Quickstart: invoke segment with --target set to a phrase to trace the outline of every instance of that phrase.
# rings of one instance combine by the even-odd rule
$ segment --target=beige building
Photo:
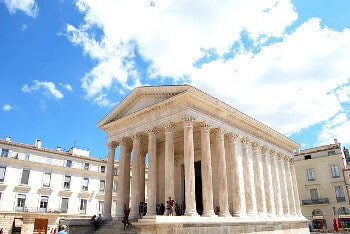
[[[308,233],[308,222],[301,214],[297,183],[294,167],[294,151],[298,149],[299,145],[285,136],[217,99],[189,85],[176,85],[172,86],[153,86],[136,88],[105,117],[97,125],[107,133],[108,151],[108,167],[113,165],[117,146],[119,153],[119,190],[116,213],[117,218],[123,218],[124,205],[131,207],[130,219],[139,219],[138,203],[147,201],[147,215],[136,223],[139,233],[163,233],[167,231],[174,233],[204,232],[209,233],[274,233]],[[186,206],[184,216],[157,216],[156,205],[161,203],[165,204],[169,197]],[[107,172],[104,217],[114,217],[111,210],[112,194],[112,174]],[[148,167],[148,185],[146,190],[145,183],[145,173],[146,163]],[[130,164],[132,164],[132,177],[130,181]]]
[[[335,143],[302,150],[295,155],[295,167],[300,196],[302,213],[306,218],[310,220],[311,229],[321,229],[325,228],[334,229],[333,223],[334,217],[337,221],[337,226],[339,226],[339,217],[343,227],[350,227],[349,185],[350,185],[349,172],[346,168],[346,155],[343,153],[348,151],[335,139]]]
[[[105,160],[98,159],[90,156],[89,151],[80,149],[73,147],[67,151],[63,151],[60,146],[55,149],[43,148],[41,140],[36,140],[34,145],[25,144],[12,141],[9,136],[4,140],[0,140],[0,229],[2,228],[3,233],[20,233],[14,231],[21,231],[21,233],[44,233],[43,231],[50,233],[51,230],[57,228],[60,220],[70,218],[89,218],[94,214],[103,213],[104,201],[105,179],[108,172]],[[115,161],[115,168],[112,172],[113,178],[113,183],[111,192],[112,204],[112,210],[116,209],[117,187],[117,171],[118,165]]]

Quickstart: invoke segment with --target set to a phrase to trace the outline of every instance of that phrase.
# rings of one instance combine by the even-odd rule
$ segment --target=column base
[[[219,213],[219,217],[231,217],[231,213],[230,215],[229,211],[223,211]]]
[[[200,216],[205,217],[217,217],[217,216],[214,212],[214,210],[209,210],[205,212]]]
[[[185,216],[199,216],[199,215],[196,210],[186,210],[185,212]]]

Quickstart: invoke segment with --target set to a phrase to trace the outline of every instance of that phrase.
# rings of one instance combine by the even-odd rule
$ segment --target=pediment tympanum
[[[98,123],[98,126],[101,127],[104,125],[125,117],[131,114],[151,106],[164,101],[172,97],[182,93],[193,87],[186,85],[177,85],[171,86],[151,86],[139,87],[135,89],[125,98],[106,116]]]

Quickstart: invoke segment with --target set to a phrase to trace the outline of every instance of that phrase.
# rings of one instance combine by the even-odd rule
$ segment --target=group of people
[[[102,215],[100,213],[98,217],[95,215],[92,216],[90,220],[90,224],[94,225],[95,230],[99,229],[102,225],[103,221]]]
[[[157,215],[178,216],[184,215],[185,211],[185,204],[184,202],[180,205],[173,199],[170,197],[168,197],[168,201],[166,201],[166,207],[163,203],[157,204],[156,211]]]

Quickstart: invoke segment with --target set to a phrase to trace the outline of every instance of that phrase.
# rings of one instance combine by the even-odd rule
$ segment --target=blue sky
[[[60,145],[65,151],[74,146],[89,149],[92,156],[103,158],[107,155],[106,134],[95,125],[135,87],[143,85],[190,84],[216,97],[286,135],[300,144],[302,149],[324,144],[331,144],[336,137],[346,148],[350,143],[350,81],[350,2],[346,0],[299,0],[235,1],[227,0],[213,1],[205,0],[190,4],[186,1],[86,0],[71,1],[63,0],[42,1],[34,0],[0,0],[0,75],[2,91],[0,97],[0,138],[11,136],[13,141],[34,145],[35,139],[41,139],[43,147],[54,149]]]

